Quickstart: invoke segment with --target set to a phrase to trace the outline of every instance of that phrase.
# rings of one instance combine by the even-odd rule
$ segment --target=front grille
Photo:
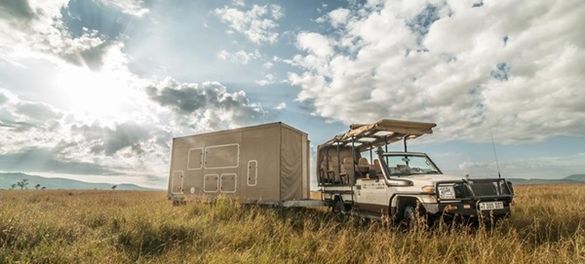
[[[475,195],[479,196],[483,196],[498,195],[497,184],[496,182],[474,182],[470,185]]]
[[[510,193],[504,181],[499,180],[487,181],[482,181],[476,180],[469,183],[471,188],[476,196],[487,196],[506,195]]]

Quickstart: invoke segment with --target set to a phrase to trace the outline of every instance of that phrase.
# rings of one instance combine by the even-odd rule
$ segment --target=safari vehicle
[[[348,131],[318,146],[317,161],[317,175],[324,202],[336,213],[355,213],[368,218],[382,218],[387,217],[397,224],[411,225],[418,219],[426,219],[428,224],[439,218],[448,219],[459,217],[471,220],[487,219],[496,220],[510,215],[510,207],[514,193],[511,183],[502,178],[471,179],[467,177],[445,175],[426,153],[408,151],[407,142],[426,134],[431,134],[436,124],[385,119],[372,124],[353,124]],[[404,151],[389,151],[389,145],[396,142],[402,142]]]

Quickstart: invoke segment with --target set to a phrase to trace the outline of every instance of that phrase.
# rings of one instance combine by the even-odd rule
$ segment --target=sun
[[[61,69],[60,73],[56,77],[56,83],[61,97],[67,102],[68,110],[78,116],[92,119],[103,120],[109,120],[116,119],[132,106],[133,92],[132,84],[125,74],[107,70],[99,71],[93,71],[87,68],[75,66],[68,66]]]

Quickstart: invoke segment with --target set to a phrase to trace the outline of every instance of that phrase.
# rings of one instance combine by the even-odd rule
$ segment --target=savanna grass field
[[[191,202],[184,206],[172,206],[163,192],[85,191],[0,191],[0,263],[585,263],[585,185],[541,185],[537,186],[517,186],[512,218],[499,223],[495,228],[471,228],[439,227],[430,231],[417,229],[406,232],[375,222],[366,223],[356,218],[331,215],[326,209],[290,209],[256,206],[245,206],[228,199],[221,199],[214,203],[199,203]]]

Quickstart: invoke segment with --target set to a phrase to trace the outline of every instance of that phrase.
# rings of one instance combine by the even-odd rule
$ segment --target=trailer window
[[[216,169],[231,168],[235,168],[239,166],[239,144],[228,144],[226,145],[209,146],[205,150],[205,161],[204,163],[205,169]]]
[[[248,185],[251,186],[256,186],[257,182],[257,161],[255,160],[251,160],[249,161],[248,161],[247,180]]]
[[[217,174],[206,174],[208,175],[204,175],[204,180],[203,187],[204,192],[209,193],[214,193],[218,191],[219,181],[219,175]]]
[[[220,177],[220,191],[224,193],[234,193],[236,192],[237,180],[237,175],[234,173],[222,173]]]
[[[200,169],[202,168],[203,158],[203,148],[193,148],[189,150],[188,155],[188,163],[187,168],[190,170],[195,170]]]

